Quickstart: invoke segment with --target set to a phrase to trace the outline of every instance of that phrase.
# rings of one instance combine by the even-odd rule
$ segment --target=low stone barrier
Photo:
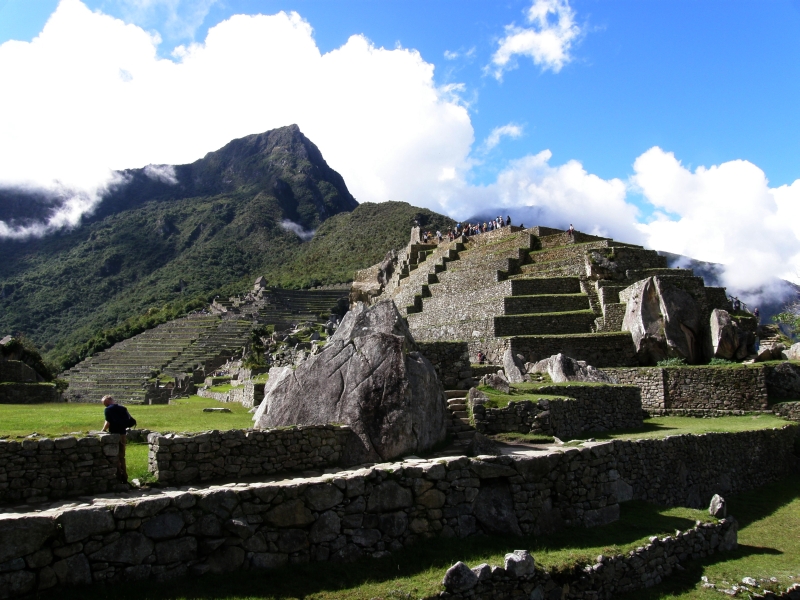
[[[134,499],[103,500],[92,506],[73,506],[35,512],[0,514],[0,589],[7,598],[63,585],[150,579],[160,581],[189,574],[220,573],[246,568],[269,568],[312,561],[350,561],[363,556],[380,557],[431,536],[464,537],[476,534],[540,534],[568,527],[596,526],[617,520],[623,495],[682,504],[696,496],[707,502],[704,491],[694,489],[696,479],[705,478],[708,487],[727,487],[734,492],[755,487],[788,472],[796,425],[780,429],[729,434],[731,442],[721,442],[722,434],[650,440],[596,443],[528,455],[469,458],[450,457],[428,460],[415,459],[313,478],[162,492]],[[661,470],[670,458],[699,471],[689,479],[676,477],[671,469]],[[685,454],[673,452],[677,438]],[[649,495],[643,485],[654,486],[657,493]],[[708,452],[710,447],[720,447],[720,453]],[[729,456],[720,461],[722,450]]]
[[[793,421],[800,421],[800,402],[784,402],[773,405],[772,408],[774,414]]]
[[[266,475],[284,471],[324,468],[338,464],[344,448],[353,432],[347,426],[307,426],[282,429],[212,431],[191,435],[153,433],[148,436],[149,448],[149,467],[158,482],[183,484],[225,478],[234,479],[258,475]]]
[[[219,402],[226,403],[231,402],[231,393],[233,390],[233,388],[227,392],[215,392],[208,390],[210,389],[202,388],[197,390],[197,395],[201,397],[206,398],[213,399]]]
[[[544,399],[537,402],[527,401],[512,402],[505,408],[487,408],[479,404],[473,407],[473,415],[476,429],[481,433],[492,434],[511,432],[536,433],[555,436],[564,439],[571,439],[586,431],[608,431],[637,428],[643,425],[643,413],[639,388],[633,386],[568,385],[564,386],[547,386],[536,390],[543,394],[568,396],[562,399]]]
[[[84,494],[98,494],[114,490],[119,447],[119,436],[114,434],[80,438],[70,437],[15,440],[0,440],[0,503],[40,502]]]
[[[57,402],[63,401],[54,383],[30,383],[8,382],[0,382],[0,404],[33,404]]]
[[[731,495],[755,488],[797,471],[798,459],[794,454],[794,441],[798,431],[798,425],[788,424],[782,428],[728,433],[708,433],[700,435],[678,435],[659,439],[613,440],[616,467],[620,480],[617,496],[620,501],[631,499],[642,500],[663,505],[703,508],[708,505],[713,494]]]
[[[504,567],[483,564],[471,569],[463,563],[457,563],[446,573],[443,582],[447,591],[425,599],[444,598],[455,600],[467,599],[504,600],[511,598],[526,598],[542,600],[546,598],[573,599],[598,598],[614,598],[621,594],[651,587],[660,583],[691,560],[698,560],[722,551],[729,551],[738,548],[738,523],[730,516],[716,523],[698,524],[692,529],[661,538],[651,537],[648,544],[631,551],[627,555],[599,556],[594,564],[587,565],[568,580],[562,575],[557,583],[548,571],[536,569],[533,557],[522,549],[506,555]]]
[[[698,409],[721,410],[767,410],[768,404],[766,369],[762,366],[752,367],[712,367],[627,368],[606,370],[622,384],[636,385],[642,389],[642,403],[645,408],[664,409]]]

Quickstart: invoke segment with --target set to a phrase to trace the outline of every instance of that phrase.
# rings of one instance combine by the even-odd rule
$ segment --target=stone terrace
[[[599,345],[605,358],[598,366],[636,364],[632,344],[628,334],[607,335],[596,332],[596,321],[603,313],[596,293],[586,281],[589,250],[614,251],[618,248],[641,254],[640,265],[663,264],[663,259],[642,248],[576,232],[573,236],[553,229],[509,227],[459,241],[457,255],[415,281],[412,289],[402,279],[394,296],[400,310],[406,313],[413,334],[418,341],[469,341],[473,355],[480,349],[496,363],[510,343],[532,360],[549,356],[552,338],[565,341],[574,336],[580,336],[573,355],[576,359],[588,358],[593,346]]]

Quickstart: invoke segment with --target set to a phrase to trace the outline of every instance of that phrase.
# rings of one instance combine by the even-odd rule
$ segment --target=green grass
[[[234,386],[230,383],[226,384],[218,385],[208,388],[208,391],[216,393],[225,393],[230,391]]]
[[[126,448],[126,464],[129,480],[137,478],[141,481],[152,481],[153,477],[148,468],[148,444],[144,443],[129,443]]]
[[[265,383],[268,379],[270,374],[266,373],[262,373],[251,378],[254,383]]]
[[[489,408],[503,408],[512,402],[526,401],[537,402],[543,399],[552,399],[563,398],[563,396],[550,395],[544,394],[529,394],[514,388],[511,389],[511,394],[506,394],[488,386],[479,386],[479,390],[483,392],[490,399],[483,405]]]
[[[35,432],[46,436],[55,437],[77,432],[97,431],[103,427],[103,407],[99,404],[60,403],[33,405],[0,405],[0,437],[23,437]],[[201,410],[206,407],[219,407],[220,403],[212,399],[191,396],[168,405],[130,405],[129,410],[137,421],[137,427],[162,432],[196,432],[214,429],[246,428],[252,426],[252,417],[246,408],[236,403],[226,404],[232,413],[205,413]]]
[[[793,583],[800,581],[800,478],[793,476],[784,480],[729,499],[729,513],[736,517],[740,525],[738,550],[718,555],[687,565],[687,570],[676,574],[656,588],[623,596],[620,600],[658,600],[670,598],[686,600],[718,600],[725,597],[719,591],[701,588],[701,577],[705,577],[720,588],[729,588],[730,584],[739,583],[744,576],[759,579],[779,578],[778,584],[770,586],[774,590],[780,588],[784,589]],[[746,593],[738,596],[746,598]]]
[[[591,438],[598,440],[625,439],[641,439],[660,438],[672,435],[693,434],[697,435],[714,432],[735,432],[783,427],[793,423],[770,414],[760,414],[758,415],[729,416],[710,418],[701,418],[672,416],[656,417],[647,419],[641,428],[622,430],[611,432],[584,432],[572,445],[577,445],[583,440]]]
[[[503,442],[524,442],[536,444],[550,444],[554,442],[554,437],[541,434],[530,433],[508,432],[494,435],[492,438]]]
[[[171,598],[243,598],[328,600],[414,598],[435,594],[442,589],[440,583],[446,569],[460,559],[472,566],[485,562],[501,566],[505,554],[517,548],[527,548],[534,556],[538,566],[563,572],[574,566],[591,562],[599,553],[610,554],[625,552],[644,544],[650,535],[665,535],[692,527],[697,519],[711,520],[705,511],[682,508],[662,508],[640,502],[632,502],[622,505],[622,520],[607,526],[589,529],[578,528],[540,537],[489,537],[479,536],[457,540],[433,539],[418,543],[385,559],[365,559],[346,566],[324,563],[293,566],[268,572],[252,571],[245,576],[208,576],[159,584],[145,582],[130,586],[117,586],[113,589],[89,588],[78,590],[58,590],[58,597],[96,599],[109,597],[166,599]]]

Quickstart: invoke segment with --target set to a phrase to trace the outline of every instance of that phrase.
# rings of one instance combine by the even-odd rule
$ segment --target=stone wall
[[[81,438],[72,437],[29,439],[20,441],[0,440],[0,503],[40,502],[79,495],[104,493],[115,489],[119,436],[108,434]]]
[[[515,354],[523,354],[527,362],[536,362],[556,354],[562,353],[576,360],[582,360],[593,366],[600,368],[623,366],[634,366],[638,364],[634,345],[630,333],[625,332],[600,335],[541,335],[510,338],[510,347]]]
[[[642,403],[644,407],[656,409],[684,409],[727,410],[765,410],[769,407],[766,380],[766,371],[764,367],[743,367],[730,368],[722,367],[685,367],[622,369],[607,369],[608,373],[616,377],[619,382],[639,386],[642,391]]]
[[[473,407],[475,426],[479,433],[494,434],[507,432],[536,433],[554,436],[567,440],[572,439],[587,431],[609,431],[641,427],[643,423],[643,413],[639,389],[633,386],[591,386],[568,385],[564,386],[550,386],[537,390],[543,394],[568,396],[562,399],[544,399],[537,402],[526,401],[514,402],[503,408],[489,408],[479,405]]]
[[[213,431],[191,435],[182,435],[153,433],[148,436],[149,448],[149,467],[158,482],[183,484],[225,478],[236,479],[252,476],[327,467],[338,464],[345,445],[352,434],[350,428],[345,426],[309,426],[266,430],[245,430]]]
[[[21,361],[13,360],[0,360],[0,382],[34,383],[42,381],[42,378],[37,374],[35,370],[25,363]]]
[[[637,499],[664,505],[676,505],[700,508],[707,506],[714,494],[731,495],[755,488],[797,471],[797,458],[794,454],[794,443],[799,427],[793,424],[782,428],[730,433],[709,433],[701,435],[679,435],[661,439],[613,440],[616,466],[621,482],[617,494],[618,500]]]
[[[506,600],[510,598],[526,598],[534,599],[557,598],[561,599],[614,598],[621,594],[651,587],[660,583],[689,561],[702,559],[721,551],[729,551],[738,548],[738,524],[732,516],[715,523],[701,523],[688,530],[661,538],[651,537],[648,544],[637,548],[624,555],[598,556],[594,564],[589,564],[565,578],[563,574],[555,581],[551,573],[535,566],[534,558],[520,550],[506,556],[504,567],[481,564],[472,569],[472,577],[464,571],[469,567],[459,562],[445,574],[444,582],[446,591],[427,599],[444,598],[455,600],[467,599]]]
[[[265,382],[255,382],[250,379],[246,379],[242,385],[233,387],[230,391],[230,401],[239,403],[246,407],[251,407],[258,406],[264,398]]]
[[[800,364],[789,362],[785,362],[775,365],[764,365],[767,393],[770,400],[779,400],[800,399]]]
[[[364,556],[380,557],[431,536],[465,537],[475,534],[540,534],[568,527],[596,526],[618,520],[620,500],[637,497],[673,504],[693,504],[697,497],[707,503],[706,490],[740,492],[787,474],[796,425],[777,430],[588,444],[532,455],[465,458],[414,459],[312,478],[184,490],[168,490],[137,498],[106,499],[91,506],[62,507],[38,512],[0,513],[0,590],[12,597],[63,585],[148,579],[160,581],[189,574],[220,573],[246,568],[269,568],[312,561],[349,561]],[[681,474],[686,466],[698,475]]]
[[[54,383],[17,383],[7,382],[5,383],[0,383],[0,404],[32,404],[56,402],[62,401],[61,397]]]
[[[470,384],[472,377],[471,363],[468,342],[418,342],[419,350],[433,365],[445,389],[453,389],[458,387],[459,383]]]
[[[772,408],[774,414],[793,421],[800,421],[800,402],[784,402],[773,405]]]

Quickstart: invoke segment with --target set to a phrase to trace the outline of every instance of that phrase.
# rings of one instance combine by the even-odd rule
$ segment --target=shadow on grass
[[[619,600],[659,600],[682,594],[696,589],[701,582],[705,567],[716,563],[730,561],[756,555],[781,555],[780,551],[774,549],[751,546],[740,545],[737,550],[718,554],[696,561],[689,562],[684,565],[685,570],[675,572],[661,583],[653,588],[631,592],[615,597]],[[718,591],[713,591],[714,597],[722,597]]]
[[[632,502],[624,504],[620,521],[603,527],[567,529],[552,535],[536,537],[477,536],[464,539],[429,539],[382,559],[366,558],[350,564],[316,563],[291,566],[271,571],[252,571],[223,575],[208,575],[201,578],[187,578],[160,584],[148,582],[103,588],[93,587],[55,592],[42,598],[112,598],[116,600],[140,598],[166,599],[171,598],[302,598],[314,595],[340,594],[366,584],[375,583],[391,588],[396,580],[402,580],[404,590],[413,592],[414,597],[435,593],[446,569],[461,559],[472,567],[491,559],[493,563],[502,565],[502,555],[519,548],[528,549],[542,566],[567,575],[575,565],[582,566],[601,553],[614,554],[643,542],[650,535],[673,533],[675,529],[688,529],[695,524],[694,518],[659,514],[659,507],[641,502]],[[383,588],[383,598],[389,592]]]
[[[585,440],[592,438],[599,440],[606,440],[611,439],[622,434],[635,434],[639,433],[643,434],[657,432],[666,432],[678,429],[677,427],[666,426],[658,423],[645,423],[642,427],[610,431],[587,431],[576,435],[575,439]]]

